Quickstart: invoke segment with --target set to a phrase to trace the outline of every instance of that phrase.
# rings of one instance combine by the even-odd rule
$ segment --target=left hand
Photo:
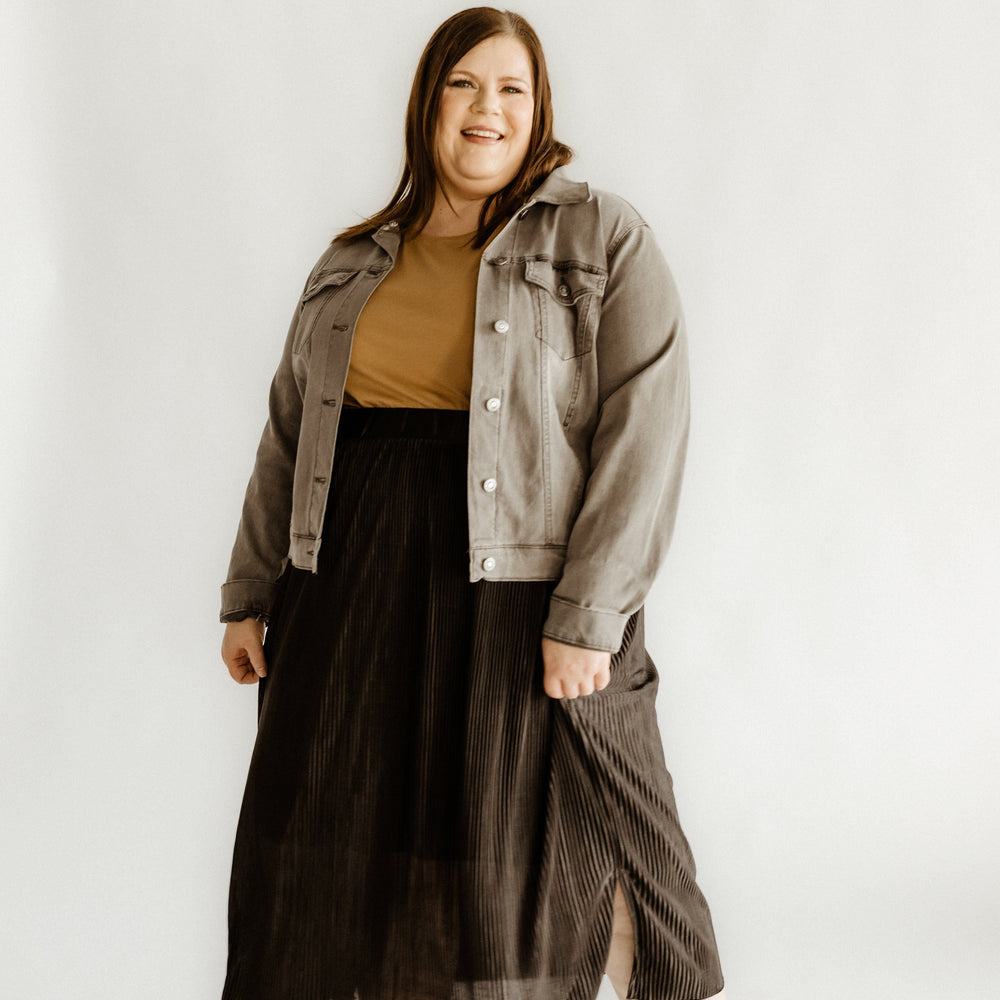
[[[610,682],[610,668],[611,652],[583,648],[560,642],[543,636],[541,642],[544,667],[543,687],[547,695],[553,698],[575,698],[582,695],[588,695],[605,688]]]

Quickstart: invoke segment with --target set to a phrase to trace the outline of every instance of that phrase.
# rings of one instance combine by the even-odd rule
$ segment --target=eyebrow
[[[503,76],[499,78],[500,82],[508,83],[509,82],[518,82],[530,90],[531,84],[523,78],[516,76]],[[478,79],[475,74],[470,71],[456,68],[450,72],[461,74]]]

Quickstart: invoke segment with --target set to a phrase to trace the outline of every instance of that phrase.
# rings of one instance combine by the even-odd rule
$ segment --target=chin
[[[456,190],[460,189],[470,193],[471,197],[484,198],[500,190],[510,183],[516,177],[516,173],[493,174],[487,177],[467,176],[461,179],[460,185],[456,185]]]

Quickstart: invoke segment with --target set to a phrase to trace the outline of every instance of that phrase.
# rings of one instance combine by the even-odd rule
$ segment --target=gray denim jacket
[[[643,602],[667,548],[676,516],[689,427],[688,354],[681,307],[671,274],[648,226],[625,200],[566,179],[561,167],[549,175],[482,253],[478,282],[470,410],[467,487],[469,580],[557,580],[542,634],[571,644],[614,652],[620,648],[627,619]],[[297,306],[270,393],[269,417],[260,442],[222,597],[222,620],[239,613],[269,614],[285,563],[316,572],[320,544],[338,545],[337,538],[320,539],[355,323],[365,303],[393,264],[401,236],[393,222],[368,237],[332,243],[313,269]]]

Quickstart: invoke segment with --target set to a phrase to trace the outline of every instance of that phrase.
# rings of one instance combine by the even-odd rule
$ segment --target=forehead
[[[519,39],[506,35],[497,35],[486,39],[479,43],[463,55],[454,66],[454,71],[483,72],[493,72],[529,80],[533,79],[532,60],[529,51]]]

